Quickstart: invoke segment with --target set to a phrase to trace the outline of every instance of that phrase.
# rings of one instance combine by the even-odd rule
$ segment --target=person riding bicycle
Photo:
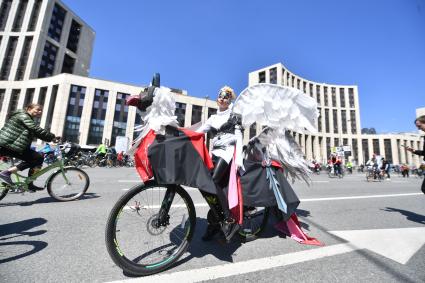
[[[42,155],[31,148],[31,143],[35,137],[48,142],[61,140],[52,133],[40,127],[34,122],[34,118],[42,116],[42,106],[39,104],[32,104],[27,105],[24,110],[18,110],[12,113],[0,132],[0,155],[3,155],[20,159],[22,162],[16,166],[7,169],[0,172],[0,181],[9,184],[13,184],[11,177],[12,174],[29,168],[28,175],[29,177],[35,173],[36,169],[41,167],[43,163],[43,159]],[[43,188],[37,187],[31,182],[27,188],[31,191],[42,190]]]
[[[103,158],[106,154],[107,153],[107,149],[105,145],[106,144],[101,143],[101,145],[100,143],[97,149],[96,148],[95,154],[97,154],[99,160]]]
[[[236,142],[235,129],[233,125],[229,126],[229,120],[231,119],[232,103],[236,96],[232,88],[225,86],[218,92],[217,103],[219,108],[216,114],[212,115],[196,132],[212,132],[215,136],[212,140],[212,150],[211,152],[214,165],[214,169],[212,177],[216,187],[216,194],[222,211],[224,215],[224,221],[222,227],[226,239],[230,239],[239,227],[232,215],[230,211],[226,194],[224,190],[227,184],[228,177],[230,172],[230,165],[234,152],[234,146]],[[220,226],[210,210],[207,217],[208,225],[205,233],[202,239],[205,241],[211,240],[220,230]]]

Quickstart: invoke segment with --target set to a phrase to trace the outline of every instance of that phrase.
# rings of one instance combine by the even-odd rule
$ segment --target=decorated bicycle
[[[105,235],[107,249],[114,262],[129,274],[140,276],[153,274],[171,267],[186,251],[194,234],[196,223],[196,212],[192,199],[182,185],[198,188],[210,208],[207,218],[212,234],[222,234],[228,243],[236,232],[243,238],[255,237],[262,232],[266,225],[270,207],[277,206],[283,220],[279,227],[301,242],[316,244],[320,243],[302,233],[295,212],[300,202],[287,179],[298,178],[309,182],[310,171],[301,151],[290,132],[316,132],[317,106],[314,100],[296,89],[270,84],[257,84],[244,89],[233,104],[229,103],[233,95],[231,89],[227,87],[220,89],[218,100],[219,112],[196,131],[196,126],[189,129],[179,127],[175,113],[175,98],[170,89],[159,85],[159,74],[156,74],[150,87],[143,90],[139,96],[130,97],[127,104],[137,107],[145,123],[136,129],[141,132],[132,149],[135,153],[136,168],[142,180],[141,184],[135,186],[120,198],[111,211],[107,223]],[[242,130],[257,122],[264,129],[243,148],[242,143]],[[205,145],[205,130],[211,130],[217,134],[212,141],[212,159]],[[203,239],[208,240],[210,235],[208,229]]]

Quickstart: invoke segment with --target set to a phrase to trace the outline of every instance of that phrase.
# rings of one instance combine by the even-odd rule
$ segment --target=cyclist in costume
[[[234,147],[236,142],[235,129],[234,125],[230,122],[232,107],[232,102],[236,97],[232,88],[225,86],[219,90],[217,99],[218,109],[217,113],[211,116],[196,132],[210,132],[215,136],[212,140],[212,158],[214,165],[214,169],[212,177],[216,187],[216,193],[224,218],[224,223],[222,229],[225,235],[226,239],[230,239],[233,235],[238,230],[239,226],[235,221],[231,214],[229,207],[226,193],[224,190],[227,185],[228,178],[230,170],[230,166],[234,152]],[[207,229],[202,239],[205,241],[211,240],[220,230],[220,226],[217,219],[213,215],[212,211],[210,210],[207,217],[208,223]]]
[[[32,140],[36,138],[49,142],[61,140],[52,133],[40,127],[34,122],[34,118],[42,116],[42,106],[39,104],[28,104],[24,110],[17,110],[10,115],[9,119],[1,130],[0,133],[0,155],[18,158],[23,161],[21,163],[8,169],[4,170],[0,173],[0,181],[9,184],[14,184],[11,178],[11,174],[20,171],[24,170],[29,168],[28,177],[34,174],[37,168],[41,168],[43,161],[43,157],[41,154],[30,148]],[[31,182],[28,187],[30,191],[42,190],[43,188],[37,187]]]

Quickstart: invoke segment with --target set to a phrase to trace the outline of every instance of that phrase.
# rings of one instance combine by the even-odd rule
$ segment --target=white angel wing
[[[313,133],[317,132],[316,123],[318,115],[317,104],[315,100],[297,89],[278,85],[261,83],[249,87],[243,90],[235,102],[232,111],[242,116],[242,123],[244,127],[248,127],[255,122],[263,126],[267,126],[274,129],[283,129],[298,132],[308,132]]]

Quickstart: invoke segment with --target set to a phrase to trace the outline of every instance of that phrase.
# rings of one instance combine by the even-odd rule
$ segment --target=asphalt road
[[[225,282],[408,282],[425,282],[425,197],[420,191],[421,180],[414,177],[406,179],[394,175],[391,181],[366,183],[364,175],[349,175],[342,179],[331,179],[324,175],[314,176],[311,187],[296,181],[293,187],[302,201],[299,207],[298,214],[305,232],[325,243],[324,247],[302,245],[291,239],[282,237],[273,227],[272,218],[264,235],[253,242],[242,243],[236,239],[227,245],[218,239],[205,243],[200,239],[206,224],[205,217],[207,210],[199,193],[193,189],[188,189],[196,206],[197,224],[195,235],[188,252],[183,257],[179,265],[153,277],[136,278],[127,276],[112,262],[105,248],[104,237],[105,223],[110,210],[120,195],[139,181],[134,168],[113,169],[96,168],[86,170],[91,178],[91,185],[85,198],[77,201],[63,203],[54,201],[46,192],[7,195],[0,203],[0,282],[108,282],[112,281],[137,282],[167,282],[202,281]]]

